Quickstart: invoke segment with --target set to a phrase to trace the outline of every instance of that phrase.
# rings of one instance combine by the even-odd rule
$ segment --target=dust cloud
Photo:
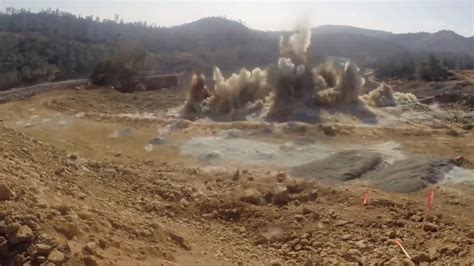
[[[218,67],[214,68],[212,80],[214,85],[210,89],[206,87],[207,81],[203,74],[198,73],[193,76],[186,103],[180,114],[183,118],[193,120],[201,118],[209,118],[216,121],[234,121],[255,119],[281,122],[295,120],[300,120],[297,114],[314,114],[314,121],[318,121],[317,114],[324,108],[351,110],[352,114],[358,116],[376,116],[367,107],[384,107],[417,102],[416,97],[411,94],[392,92],[391,88],[384,84],[365,95],[361,95],[365,80],[361,75],[358,66],[353,62],[349,61],[342,67],[331,62],[325,62],[314,66],[308,63],[306,55],[311,39],[311,31],[307,28],[298,29],[292,36],[282,36],[280,40],[280,57],[275,65],[271,65],[264,69],[256,68],[251,71],[243,68],[226,79]]]
[[[366,94],[362,95],[361,98],[367,105],[374,107],[387,107],[399,105],[418,103],[418,100],[415,95],[411,93],[393,92],[391,88],[387,85],[383,83],[375,89]]]

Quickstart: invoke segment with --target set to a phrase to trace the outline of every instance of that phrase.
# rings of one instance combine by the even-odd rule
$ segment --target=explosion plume
[[[367,105],[374,107],[387,107],[399,105],[403,105],[408,104],[417,103],[418,101],[415,95],[411,93],[393,92],[391,88],[387,84],[381,83],[379,87],[360,97]]]
[[[208,93],[205,83],[205,78],[204,74],[200,73],[195,73],[192,77],[190,88],[188,92],[187,99],[185,104],[181,112],[181,116],[186,119],[193,120],[198,118],[203,115],[202,110],[202,102],[211,95]]]
[[[416,101],[416,97],[411,94],[393,93],[391,89],[384,84],[368,94],[360,96],[365,82],[364,78],[360,75],[358,66],[353,62],[346,62],[342,68],[331,63],[326,63],[314,66],[309,65],[306,54],[310,44],[311,34],[310,29],[301,29],[290,36],[283,36],[280,40],[280,56],[276,65],[272,65],[265,69],[256,68],[251,71],[244,68],[226,79],[218,67],[214,68],[213,75],[214,85],[212,90],[208,91],[205,85],[205,77],[199,73],[193,76],[187,101],[182,111],[182,117],[189,119],[195,119],[206,117],[219,121],[226,121],[245,120],[255,118],[273,121],[279,121],[300,120],[300,115],[315,113],[321,108],[342,109],[349,106],[356,106],[351,110],[363,110],[364,115],[370,112],[365,106],[380,107],[392,106],[401,103],[406,103]]]

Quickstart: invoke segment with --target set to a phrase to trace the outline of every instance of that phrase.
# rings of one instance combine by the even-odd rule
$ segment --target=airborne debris
[[[215,66],[213,76],[214,86],[211,90],[206,87],[205,75],[198,73],[193,76],[186,103],[181,112],[183,118],[194,120],[207,117],[219,121],[230,121],[260,119],[274,121],[288,121],[293,120],[310,121],[318,121],[319,108],[344,108],[354,106],[351,110],[361,116],[366,117],[375,116],[365,106],[383,107],[418,102],[413,94],[394,92],[385,84],[366,95],[360,95],[366,80],[360,75],[358,66],[353,62],[346,62],[342,70],[331,62],[313,66],[309,63],[306,57],[306,52],[310,44],[311,34],[310,29],[301,29],[289,37],[284,35],[280,41],[280,57],[276,65],[272,65],[265,69],[256,68],[250,71],[244,68],[238,73],[225,78],[219,68]]]

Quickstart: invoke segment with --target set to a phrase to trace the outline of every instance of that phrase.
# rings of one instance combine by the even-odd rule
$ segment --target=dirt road
[[[461,80],[464,80],[470,83],[470,84],[474,84],[474,78],[472,78],[469,76],[457,71],[458,72],[455,72],[456,77]]]
[[[4,103],[9,101],[16,100],[24,99],[31,96],[41,93],[56,89],[67,88],[71,88],[71,86],[76,86],[85,85],[88,81],[85,79],[77,79],[75,80],[70,80],[54,82],[50,82],[38,84],[26,87],[18,88],[13,89],[5,91],[0,91],[0,103]]]

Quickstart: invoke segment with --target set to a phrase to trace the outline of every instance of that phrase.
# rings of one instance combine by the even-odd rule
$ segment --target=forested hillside
[[[185,72],[200,70],[208,74],[213,66],[218,64],[225,74],[245,66],[249,68],[266,65],[275,62],[278,55],[278,45],[281,32],[264,32],[251,29],[238,22],[220,18],[206,18],[179,26],[166,28],[141,22],[125,23],[117,16],[115,20],[102,19],[92,16],[82,17],[55,10],[47,10],[36,13],[8,8],[6,12],[0,13],[0,90],[39,82],[80,77],[88,77],[98,63],[110,59],[128,65],[140,66],[140,71],[147,73],[162,73]],[[339,56],[353,59],[361,66],[382,67],[386,70],[379,71],[380,77],[397,76],[399,71],[390,71],[396,65],[405,64],[390,61],[408,53],[417,60],[404,60],[408,62],[420,62],[429,58],[428,52],[436,52],[439,64],[451,68],[472,68],[474,64],[469,44],[473,38],[466,38],[451,32],[408,34],[402,35],[344,26],[321,26],[312,30],[313,34],[309,57],[315,60],[326,56]],[[450,53],[441,53],[443,48]]]

